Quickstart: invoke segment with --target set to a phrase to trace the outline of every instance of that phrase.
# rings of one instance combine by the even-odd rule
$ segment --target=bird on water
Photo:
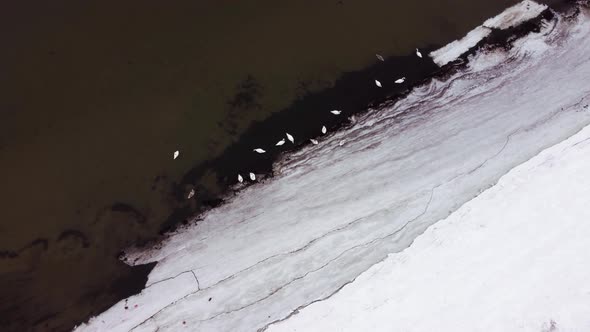
[[[288,133],[286,133],[286,136],[288,140],[292,143],[294,143],[294,137]]]

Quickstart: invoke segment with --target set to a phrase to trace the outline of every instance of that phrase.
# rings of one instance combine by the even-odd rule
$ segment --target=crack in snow
[[[156,284],[176,278],[186,273],[192,273],[193,276],[197,284],[197,291],[191,292],[180,298],[163,307],[153,314],[138,324],[132,327],[129,331],[130,332],[134,330],[147,322],[152,319],[158,314],[168,307],[189,296],[196,293],[201,291],[200,284],[195,272],[192,270],[188,270],[180,273],[172,277],[166,278],[153,283],[145,288],[146,289]],[[159,326],[155,332],[159,331]]]

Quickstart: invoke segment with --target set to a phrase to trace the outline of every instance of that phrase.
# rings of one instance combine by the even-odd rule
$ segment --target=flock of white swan
[[[287,140],[294,144],[295,142],[294,136],[285,132]],[[405,82],[406,77],[400,77],[393,82],[396,84],[401,84]],[[256,148],[252,150],[260,155],[267,152],[262,148]],[[283,146],[286,142],[285,138],[280,139],[274,146]],[[249,177],[251,181],[256,181],[256,176],[253,172],[249,172]],[[180,154],[180,150],[176,150],[173,154],[173,158],[174,160],[178,158]],[[237,179],[239,183],[243,183],[244,179],[241,174],[237,174]],[[329,112],[335,115],[339,115],[343,112],[339,110],[333,110]],[[188,195],[188,199],[192,198],[195,194],[194,188],[193,190],[192,188]],[[321,133],[325,135],[327,133],[327,129],[324,125],[321,128]],[[420,58],[423,57],[421,52],[416,48],[415,54]],[[377,59],[381,61],[385,61],[384,57],[379,54],[376,54]],[[382,83],[376,79],[375,81],[376,86],[380,88],[382,87]],[[318,140],[310,139],[310,142],[315,145],[319,144]]]

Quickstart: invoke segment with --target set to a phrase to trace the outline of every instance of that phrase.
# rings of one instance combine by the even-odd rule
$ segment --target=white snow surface
[[[255,331],[285,319],[310,304],[330,297],[389,254],[403,251],[429,226],[444,218],[497,182],[500,177],[545,149],[566,139],[590,123],[590,112],[582,106],[588,103],[590,68],[590,21],[585,11],[573,19],[558,18],[545,24],[542,30],[516,41],[512,50],[490,50],[472,57],[466,67],[443,79],[437,79],[416,88],[406,97],[392,105],[384,105],[359,117],[350,128],[323,136],[321,142],[287,156],[275,165],[275,176],[243,189],[226,203],[202,215],[201,220],[179,230],[154,249],[128,249],[127,262],[137,264],[158,261],[143,292],[114,306],[76,329],[80,331],[177,331],[185,329],[203,331]]]
[[[407,332],[454,331],[524,331],[590,331],[590,220],[590,125],[571,138],[546,150],[503,176],[497,184],[463,206],[444,220],[432,226],[407,249],[400,253],[392,254],[384,261],[373,266],[331,298],[311,305],[289,319],[270,327],[267,331],[403,331]]]
[[[520,24],[536,17],[548,7],[529,0],[525,0],[507,9],[500,14],[487,20],[481,25],[471,30],[467,35],[460,39],[452,42],[439,49],[432,52],[429,55],[438,66],[443,66],[457,59],[471,48],[490,34],[494,28],[503,30]]]
[[[458,40],[456,40],[437,50],[431,52],[429,55],[438,66],[443,66],[459,58],[462,54],[466,52],[491,33],[491,29],[482,26],[478,26],[472,30],[465,36]]]

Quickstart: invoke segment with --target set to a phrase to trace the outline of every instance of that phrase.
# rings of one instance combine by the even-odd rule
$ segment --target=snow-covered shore
[[[81,331],[177,331],[183,328],[201,331],[255,331],[292,316],[297,310],[330,297],[389,254],[403,251],[429,226],[445,218],[495,183],[507,172],[545,149],[566,139],[590,123],[590,111],[586,107],[590,93],[590,58],[590,23],[585,11],[574,18],[567,19],[559,15],[543,24],[540,32],[530,34],[516,41],[510,50],[494,49],[475,54],[466,66],[448,77],[437,79],[416,88],[404,99],[394,105],[372,110],[358,119],[352,127],[329,135],[317,145],[296,152],[277,164],[275,177],[244,189],[227,203],[206,213],[199,222],[179,230],[156,248],[127,251],[127,261],[134,265],[158,261],[142,293],[121,302],[77,329]],[[516,15],[503,15],[513,21]]]
[[[430,55],[438,66],[443,66],[453,61],[466,52],[492,33],[492,29],[499,29],[504,30],[518,25],[536,17],[544,11],[548,7],[530,0],[524,0],[509,8],[500,14],[487,20],[481,25],[471,30],[467,35],[460,39],[452,42],[437,50],[433,51]]]
[[[503,331],[590,331],[590,222],[590,125],[571,138],[546,150],[503,176],[497,184],[463,206],[444,220],[437,223],[416,239],[410,247],[402,252],[390,255],[386,260],[372,267],[330,299],[313,304],[284,322],[271,326],[267,331]]]

